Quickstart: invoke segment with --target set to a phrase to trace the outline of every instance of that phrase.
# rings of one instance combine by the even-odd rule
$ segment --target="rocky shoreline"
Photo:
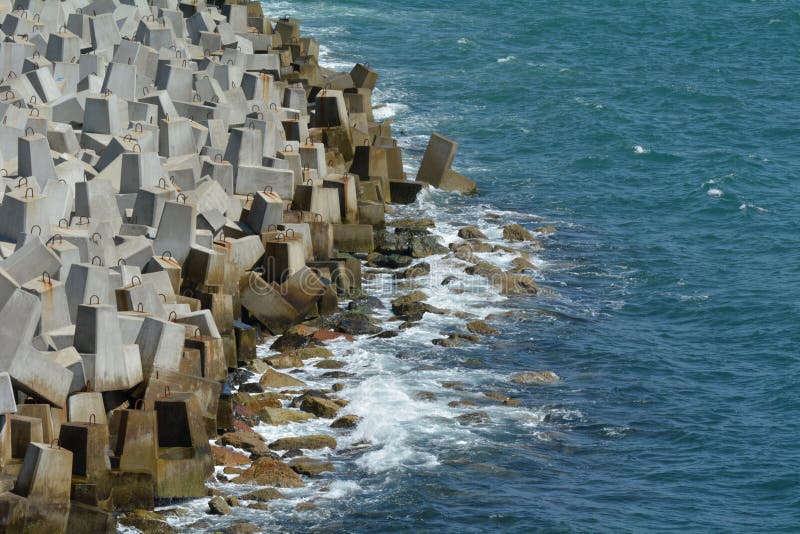
[[[492,243],[477,226],[462,227],[452,243],[439,240],[432,218],[395,214],[430,187],[465,194],[476,193],[475,183],[451,168],[459,144],[433,133],[415,179],[408,179],[390,121],[375,122],[371,97],[379,74],[363,63],[344,73],[319,66],[319,43],[301,35],[298,19],[265,17],[259,2],[96,1],[17,2],[3,10],[2,81],[5,190],[0,210],[0,338],[4,347],[0,361],[0,490],[0,532],[172,531],[261,532],[250,514],[317,480],[335,478],[336,456],[372,447],[367,439],[340,449],[339,441],[359,427],[361,416],[348,412],[348,390],[360,377],[348,368],[347,344],[366,339],[386,340],[419,326],[427,315],[448,315],[463,321],[463,328],[430,340],[442,348],[478,344],[499,332],[491,320],[429,303],[431,258],[453,261],[453,273],[435,282],[461,293],[460,277],[477,280],[508,297],[537,295],[530,255],[554,229],[504,225],[501,243]],[[467,398],[451,402],[460,425],[486,424],[490,415]],[[525,371],[509,378],[517,385],[549,384],[559,379],[552,371]],[[375,298],[364,288],[377,279],[392,283],[391,298]],[[208,504],[203,513],[227,519],[196,518],[181,503],[199,499]],[[495,391],[485,391],[485,402],[512,407],[520,401]],[[484,259],[487,252],[511,255],[508,269]],[[313,495],[295,505],[299,511],[315,507]],[[462,384],[453,380],[440,386],[458,390]]]

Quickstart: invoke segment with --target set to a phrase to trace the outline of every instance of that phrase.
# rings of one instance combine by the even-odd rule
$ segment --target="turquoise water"
[[[800,529],[798,348],[800,341],[800,224],[797,141],[800,136],[800,9],[790,2],[525,2],[394,2],[377,0],[266,2],[269,14],[300,16],[304,30],[325,45],[324,61],[340,68],[366,60],[381,74],[376,100],[388,105],[377,112],[392,119],[411,168],[418,163],[430,131],[439,131],[462,143],[454,167],[477,181],[482,194],[472,200],[435,192],[413,209],[434,215],[453,229],[463,224],[497,225],[488,214],[532,228],[551,223],[558,232],[545,238],[538,280],[549,296],[492,305],[516,313],[498,324],[505,332],[488,346],[446,351],[412,337],[372,349],[371,363],[389,355],[401,363],[383,365],[368,387],[355,390],[355,405],[363,411],[388,396],[398,402],[383,406],[380,416],[393,424],[366,430],[385,454],[339,459],[331,501],[313,512],[284,517],[276,529],[346,531],[796,531]],[[429,407],[407,401],[415,387],[427,389],[448,372],[475,387],[502,388],[523,400],[524,411],[493,410],[491,424],[466,430],[453,424],[446,391]],[[501,378],[520,369],[552,369],[564,379],[554,387],[514,389]],[[408,361],[404,345],[416,351],[411,360],[443,369],[433,380]],[[460,372],[459,361],[479,356],[483,370]],[[428,417],[412,416],[402,410],[432,411]]]

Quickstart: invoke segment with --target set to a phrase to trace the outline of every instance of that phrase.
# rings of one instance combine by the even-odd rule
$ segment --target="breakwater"
[[[508,296],[537,294],[529,253],[541,243],[519,224],[494,225],[494,245],[476,226],[464,226],[450,242],[438,238],[435,220],[402,206],[416,204],[429,187],[472,195],[476,184],[452,168],[458,144],[434,132],[415,176],[408,177],[389,121],[375,121],[371,96],[379,74],[362,63],[342,73],[319,66],[319,43],[301,34],[298,19],[266,19],[259,4],[119,3],[111,1],[83,5],[17,2],[3,19],[3,134],[4,195],[0,211],[3,351],[0,366],[3,489],[0,522],[6,531],[113,531],[118,525],[147,531],[172,529],[164,518],[185,515],[178,503],[201,499],[207,514],[230,517],[224,527],[241,531],[260,528],[245,511],[266,513],[268,503],[331,473],[336,454],[369,454],[370,439],[356,441],[341,451],[336,437],[355,434],[362,417],[349,411],[348,382],[358,377],[336,353],[360,339],[390,340],[433,315],[455,317],[463,326],[430,340],[441,348],[477,344],[498,330],[470,313],[433,302],[423,286],[433,280],[427,257],[451,257],[453,272],[435,281],[458,295],[468,290],[461,275]],[[461,425],[481,425],[491,417],[468,398],[451,402]],[[559,378],[551,372],[522,372],[511,379],[520,385],[549,383]],[[511,263],[504,269],[483,259],[489,253],[509,254]],[[490,402],[514,408],[519,402],[501,393],[489,392]],[[214,528],[191,515],[179,527]],[[272,427],[290,429],[290,435],[266,439]],[[327,386],[309,388],[308,368]],[[455,379],[442,385],[457,392],[462,385]],[[314,507],[313,496],[296,505],[301,509]],[[178,507],[152,512],[170,502]]]

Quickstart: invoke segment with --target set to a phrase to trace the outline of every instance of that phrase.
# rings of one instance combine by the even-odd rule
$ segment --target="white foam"
[[[721,189],[717,188],[711,188],[707,190],[707,195],[708,195],[715,198],[722,197],[724,193]]]
[[[633,149],[634,153],[639,154],[646,154],[650,153],[650,150],[640,145],[634,145]]]
[[[510,55],[505,57],[497,59],[497,63],[505,63],[512,62],[516,60],[516,56]]]
[[[457,40],[457,44],[464,45],[468,44],[470,41],[466,38],[462,37]]]
[[[408,110],[408,106],[404,104],[396,102],[389,102],[381,105],[373,110],[373,115],[376,120],[381,121],[386,119],[395,117],[398,114]]]

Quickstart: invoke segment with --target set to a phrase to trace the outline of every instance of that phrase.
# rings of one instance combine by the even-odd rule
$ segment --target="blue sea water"
[[[605,532],[677,531],[790,532],[800,531],[800,400],[798,348],[800,344],[800,156],[800,8],[790,1],[639,2],[463,1],[321,1],[265,2],[267,14],[299,16],[305,32],[325,45],[322,62],[344,70],[357,61],[368,61],[380,74],[376,114],[392,119],[412,175],[432,130],[460,141],[455,168],[478,182],[480,195],[471,199],[434,191],[407,212],[434,215],[445,237],[465,224],[478,224],[496,238],[498,225],[516,221],[530,229],[552,224],[556,233],[541,236],[545,249],[535,256],[542,297],[508,300],[437,292],[438,305],[513,314],[491,322],[504,331],[486,345],[444,350],[429,343],[444,323],[390,341],[350,349],[350,365],[367,378],[345,394],[366,423],[356,436],[376,444],[369,452],[338,453],[337,470],[315,510],[256,519],[284,531]],[[522,400],[523,408],[489,407],[490,424],[459,426],[448,401],[498,390]],[[507,382],[513,371],[551,369],[563,378],[556,386],[523,388]],[[417,402],[414,391],[436,390],[436,402]],[[439,387],[444,378],[466,382],[461,391]],[[431,276],[456,270],[443,260]],[[462,364],[468,357],[482,360],[477,370]]]

